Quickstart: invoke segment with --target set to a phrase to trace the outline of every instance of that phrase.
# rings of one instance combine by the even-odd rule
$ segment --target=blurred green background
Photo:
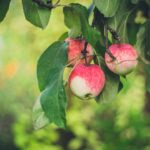
[[[48,27],[44,30],[35,27],[25,20],[22,9],[21,2],[17,1],[12,1],[9,11],[6,18],[0,25],[0,150],[78,150],[150,150],[150,122],[149,115],[144,113],[145,105],[145,78],[142,72],[140,72],[138,68],[134,72],[127,76],[128,81],[124,81],[125,87],[115,100],[110,102],[104,102],[97,105],[95,101],[82,101],[77,99],[70,94],[68,95],[69,99],[69,103],[67,113],[68,126],[67,130],[58,129],[55,125],[50,125],[43,129],[36,131],[33,129],[32,120],[32,108],[39,94],[36,77],[36,64],[38,59],[41,54],[50,44],[58,39],[68,29],[64,26],[63,19],[62,8],[58,8],[52,12],[50,21]],[[88,6],[92,0],[86,0],[78,1],[73,0],[70,2],[78,2]],[[65,0],[61,3],[68,3],[69,1]]]

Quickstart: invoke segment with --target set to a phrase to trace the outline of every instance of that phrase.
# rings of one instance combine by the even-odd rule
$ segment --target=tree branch
[[[81,52],[83,56],[83,57],[85,60],[85,64],[88,65],[87,59],[87,55],[88,51],[87,50],[88,42],[86,41],[84,45],[84,48]]]
[[[104,27],[105,36],[106,38],[105,39],[105,43],[106,51],[108,54],[112,59],[113,62],[115,59],[116,59],[111,52],[108,47],[108,27],[107,22]]]

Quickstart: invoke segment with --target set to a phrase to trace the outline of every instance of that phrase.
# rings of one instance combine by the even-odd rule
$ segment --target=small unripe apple
[[[74,66],[76,64],[83,63],[81,64],[85,63],[85,59],[83,59],[83,55],[81,51],[84,49],[85,44],[85,40],[83,39],[74,39],[69,37],[69,39],[68,37],[65,41],[69,43],[68,50],[68,63],[70,66]],[[93,53],[94,53],[91,45],[89,43],[87,46],[87,55],[86,53],[87,57],[87,63],[90,63],[92,61],[93,57]]]
[[[83,99],[93,98],[99,95],[99,94],[102,90],[104,86],[105,82],[105,76],[103,71],[99,66],[94,64],[88,65],[83,64],[79,64],[75,66],[71,73],[69,77],[69,86],[72,92],[77,96]]]
[[[106,51],[105,56],[105,62],[108,68],[113,72],[120,75],[125,75],[129,73],[136,67],[138,62],[137,57],[138,59],[138,54],[134,47],[132,45],[128,44],[112,44],[109,48],[110,52],[111,52],[115,59],[113,59]]]

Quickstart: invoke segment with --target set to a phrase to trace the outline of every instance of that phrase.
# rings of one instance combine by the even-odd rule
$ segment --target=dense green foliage
[[[2,130],[0,130],[0,148],[8,150],[19,149],[26,150],[43,149],[47,150],[51,149],[55,150],[82,150],[86,149],[103,150],[124,150],[128,149],[137,150],[150,150],[150,131],[149,126],[150,124],[149,115],[146,116],[143,111],[145,103],[145,93],[150,90],[149,74],[150,70],[149,63],[149,54],[150,48],[149,41],[150,37],[149,30],[150,26],[148,17],[145,10],[149,9],[149,1],[138,1],[128,0],[121,3],[118,1],[102,1],[106,7],[108,2],[116,3],[115,8],[108,9],[109,12],[98,6],[95,12],[95,16],[99,16],[95,23],[95,29],[91,25],[91,21],[94,14],[87,9],[90,4],[90,1],[71,1],[81,3],[82,5],[76,4],[68,5],[63,8],[50,9],[40,15],[46,15],[47,11],[51,14],[49,25],[48,24],[49,16],[43,18],[46,20],[39,20],[39,18],[34,18],[30,20],[30,15],[26,14],[27,20],[42,28],[48,27],[43,31],[26,22],[23,17],[23,13],[19,15],[21,11],[21,3],[12,1],[7,15],[5,19],[0,25],[0,30],[1,34],[0,39],[0,103],[0,126]],[[92,44],[98,54],[96,62],[103,65],[104,41],[105,36],[103,32],[104,24],[102,24],[103,18],[112,27],[117,31],[122,40],[128,41],[136,46],[139,52],[142,57],[136,70],[125,78],[112,74],[103,66],[105,70],[107,79],[106,87],[102,94],[97,98],[98,104],[94,101],[82,101],[73,96],[66,86],[68,102],[68,106],[66,110],[66,100],[64,92],[63,79],[63,71],[66,64],[66,44],[63,42],[56,42],[67,30],[69,35],[75,37],[82,33],[86,40]],[[50,122],[54,123],[61,127],[65,126],[64,122],[66,122],[65,113],[67,110],[67,125],[66,130],[58,129],[54,124],[38,131],[33,130],[31,115],[31,110],[36,98],[39,93],[35,76],[37,62],[38,62],[37,71],[39,87],[44,96],[40,103],[40,99],[38,99],[33,111],[33,116],[35,128],[37,129],[42,127]],[[70,69],[66,68],[64,76],[64,80],[67,80]],[[59,103],[63,110],[59,112],[57,107]],[[125,2],[129,2],[129,7],[123,7]],[[52,113],[61,118],[51,118]],[[110,43],[114,42],[110,35],[109,40]],[[99,1],[94,0],[95,4],[99,6]],[[39,59],[39,54],[46,50]],[[0,18],[4,18],[5,14],[1,14]],[[60,48],[64,53],[59,53]],[[54,76],[61,80],[53,79]],[[63,41],[66,35],[60,39]],[[98,37],[100,37],[101,43],[99,43]],[[13,141],[17,147],[13,147]],[[33,3],[34,7],[39,7]],[[20,9],[15,9],[19,5]],[[63,1],[64,5],[68,2]],[[64,26],[64,22],[68,29]],[[30,11],[25,12],[30,14]],[[88,20],[89,13],[91,14]],[[56,103],[58,104],[55,108]]]

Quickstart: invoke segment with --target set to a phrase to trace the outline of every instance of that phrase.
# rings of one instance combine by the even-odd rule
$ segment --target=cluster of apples
[[[82,39],[75,39],[68,37],[65,41],[69,42],[68,49],[68,62],[69,66],[73,67],[73,68],[69,76],[69,81],[68,79],[69,86],[74,95],[75,95],[83,99],[86,99],[93,98],[99,95],[103,89],[106,81],[104,72],[99,65],[94,64],[90,64],[92,60],[94,55],[94,51],[91,45],[89,44],[88,44],[86,49],[87,53],[86,55],[86,59],[83,59],[83,55],[82,52],[84,48],[86,40]],[[116,74],[123,75],[125,75],[131,72],[136,66],[138,62],[137,61],[138,56],[137,52],[133,46],[129,44],[112,44],[109,48],[110,53],[112,54],[115,59],[113,59],[106,51],[105,56],[105,61],[106,65],[109,69],[111,71]]]

